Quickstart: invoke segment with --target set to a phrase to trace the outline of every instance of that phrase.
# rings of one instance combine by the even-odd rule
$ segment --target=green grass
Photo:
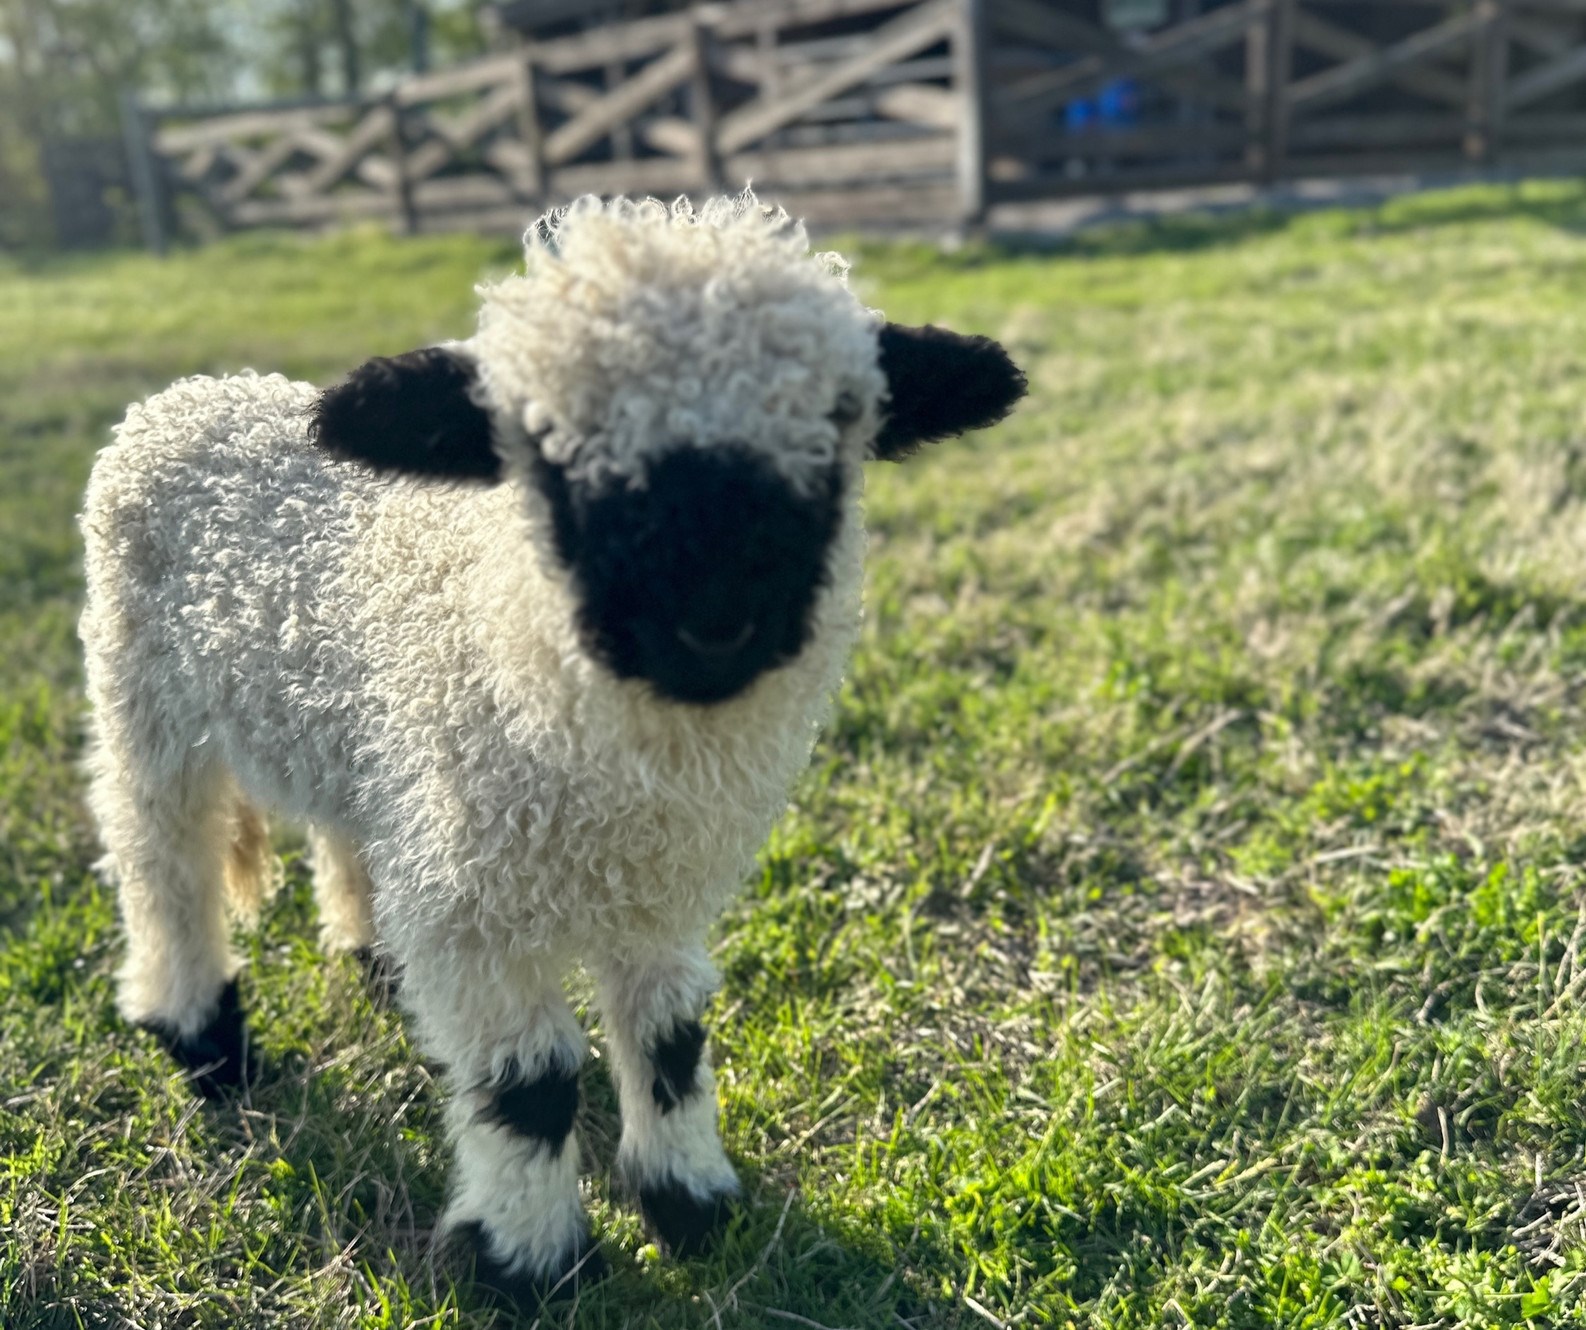
[[[716,1256],[658,1262],[610,1177],[615,1098],[597,1062],[585,1080],[595,1219],[618,1275],[579,1306],[583,1326],[1312,1327],[1586,1326],[1586,187],[1539,184],[1411,198],[1374,210],[1108,230],[1047,254],[860,244],[856,277],[891,316],[999,334],[1030,369],[1032,400],[1000,430],[872,475],[869,622],[828,738],[715,943],[726,983],[712,1016],[726,1140],[748,1183],[746,1211]],[[81,1326],[486,1326],[491,1315],[431,1251],[445,1178],[435,1085],[393,1015],[370,1007],[351,965],[318,956],[301,863],[255,939],[244,989],[271,1072],[242,1108],[199,1109],[149,1040],[113,1013],[114,903],[94,885],[76,768],[82,712],[73,623],[81,590],[72,515],[92,455],[126,401],[185,373],[251,364],[324,379],[362,358],[467,330],[475,277],[511,265],[512,249],[468,238],[399,242],[359,233],[318,241],[253,236],[159,263],[130,255],[0,271],[0,1052],[0,1323],[12,1330]]]

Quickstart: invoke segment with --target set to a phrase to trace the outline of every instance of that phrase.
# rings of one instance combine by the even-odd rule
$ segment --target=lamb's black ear
[[[338,456],[364,463],[381,470],[442,479],[494,482],[501,480],[501,459],[493,446],[489,414],[478,402],[478,369],[466,354],[434,346],[389,358],[373,358],[354,370],[344,381],[323,391],[315,401],[309,434],[316,445]]]
[[[900,461],[928,443],[994,424],[1003,418],[1026,392],[1026,378],[999,343],[986,337],[961,335],[934,326],[910,327],[888,322],[879,332],[880,364],[891,394],[886,416],[871,453],[882,460]]]

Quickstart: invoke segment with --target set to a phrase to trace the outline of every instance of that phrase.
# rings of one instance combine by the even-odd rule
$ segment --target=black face
[[[551,505],[557,551],[572,574],[578,599],[577,621],[586,649],[620,677],[647,680],[661,696],[695,705],[721,702],[740,694],[765,672],[794,659],[809,637],[812,606],[826,579],[828,551],[839,524],[844,477],[835,465],[822,475],[812,495],[800,495],[760,457],[743,447],[716,445],[706,448],[679,446],[650,462],[642,487],[618,482],[599,490],[568,479],[561,467],[540,458],[533,475]]]
[[[844,475],[835,465],[804,496],[757,456],[744,446],[679,447],[653,460],[642,485],[595,488],[572,481],[530,444],[532,475],[551,506],[555,549],[572,573],[583,647],[619,676],[648,680],[662,697],[700,705],[727,700],[799,653],[808,638],[814,601],[825,580],[829,548],[840,522]],[[319,395],[306,423],[314,444],[335,457],[381,471],[458,484],[500,484],[507,473],[479,369],[470,351],[450,346],[371,360]],[[932,327],[909,328],[888,322],[878,333],[878,357],[889,388],[882,428],[870,444],[869,456],[902,461],[922,444],[999,421],[1025,392],[1025,377],[997,343]],[[836,424],[850,423],[860,405],[842,394],[827,408]],[[507,451],[523,442],[515,431]],[[507,414],[521,419],[521,402]]]

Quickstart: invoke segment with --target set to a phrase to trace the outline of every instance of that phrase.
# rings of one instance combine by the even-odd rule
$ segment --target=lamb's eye
[[[846,390],[839,393],[833,408],[828,417],[839,427],[844,427],[856,421],[862,412],[862,404],[857,394]]]

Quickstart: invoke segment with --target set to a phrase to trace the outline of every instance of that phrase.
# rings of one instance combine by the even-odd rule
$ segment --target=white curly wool
[[[878,315],[862,309],[846,286],[847,265],[837,254],[811,254],[803,227],[745,194],[710,201],[697,214],[685,198],[670,205],[584,199],[544,219],[526,236],[526,273],[479,289],[484,302],[475,339],[490,397],[541,438],[540,449],[577,479],[638,478],[643,458],[659,445],[738,442],[768,458],[797,488],[837,458],[845,440],[874,436],[884,384],[876,363]],[[851,401],[857,413],[844,430],[830,419],[838,400]]]
[[[565,967],[580,958],[598,980],[625,1116],[622,1164],[639,1185],[680,1187],[698,1203],[737,1188],[716,1136],[707,1061],[694,1100],[670,1115],[654,1096],[649,1056],[674,1023],[696,1017],[715,980],[701,942],[709,923],[746,876],[812,746],[858,628],[861,578],[860,461],[883,399],[874,316],[847,291],[840,262],[810,254],[802,230],[744,196],[705,207],[579,203],[530,234],[525,274],[484,288],[479,331],[471,341],[507,459],[507,482],[490,488],[381,477],[311,447],[306,424],[315,389],[271,374],[186,379],[131,410],[94,466],[83,515],[88,596],[82,627],[93,728],[91,796],[129,939],[120,992],[125,1016],[191,1038],[214,1016],[218,991],[234,973],[219,885],[229,872],[239,898],[259,894],[258,809],[311,825],[327,944],[351,949],[377,938],[405,967],[404,993],[421,1045],[451,1068],[459,1174],[450,1220],[484,1223],[488,1255],[511,1273],[554,1273],[580,1245],[575,1153],[478,1118],[492,1088],[579,1061],[583,1039],[559,988]],[[644,683],[618,680],[580,648],[568,576],[545,553],[544,512],[510,421],[525,422],[572,474],[636,481],[647,450],[733,440],[761,453],[795,486],[835,457],[846,471],[844,506],[806,649],[735,699],[709,708],[660,702]],[[846,396],[858,415],[841,429],[830,414]]]

